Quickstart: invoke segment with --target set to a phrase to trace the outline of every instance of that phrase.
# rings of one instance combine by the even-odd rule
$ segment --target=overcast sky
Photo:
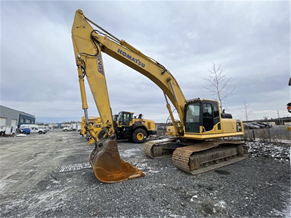
[[[282,116],[289,116],[285,105],[290,101],[290,89],[288,82],[290,75],[290,1],[244,1],[240,2],[222,1],[170,1],[160,2],[142,1],[138,2],[128,1],[105,1],[99,2],[65,1],[41,2],[1,1],[1,105],[35,115],[38,122],[59,122],[69,120],[80,120],[83,115],[76,67],[71,37],[71,29],[76,9],[82,9],[87,17],[120,39],[124,39],[148,56],[153,58],[165,66],[176,78],[187,100],[198,97],[202,98],[215,99],[205,87],[210,86],[206,80],[213,63],[220,65],[230,79],[229,88],[235,87],[235,93],[224,101],[224,106],[233,117],[245,120],[243,104],[244,100],[249,104],[249,119],[274,118],[278,117],[277,110]],[[146,77],[108,56],[103,54],[106,75],[113,114],[123,110],[132,111],[156,122],[165,122],[168,116],[166,105],[162,91]],[[89,115],[94,116],[99,115],[87,85]]]

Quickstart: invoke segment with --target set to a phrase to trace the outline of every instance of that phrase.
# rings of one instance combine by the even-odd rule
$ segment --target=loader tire
[[[136,143],[141,143],[145,142],[147,137],[147,133],[144,129],[140,128],[138,128],[134,130],[132,136],[132,141]]]

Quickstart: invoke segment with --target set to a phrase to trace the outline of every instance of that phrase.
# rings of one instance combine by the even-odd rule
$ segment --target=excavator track
[[[177,148],[173,153],[172,160],[174,165],[181,170],[187,173],[194,175],[209,171],[218,168],[240,161],[248,157],[248,150],[244,143],[235,141],[207,141],[199,143],[188,146],[182,147]]]
[[[145,143],[143,147],[143,151],[146,156],[152,158],[156,158],[162,156],[171,155],[173,151],[173,149],[170,149],[170,144],[177,141],[178,138],[165,138],[167,139],[156,140],[150,141]]]
[[[248,157],[248,151],[247,147],[243,142],[233,141],[224,141],[216,140],[199,142],[201,141],[192,142],[194,141],[185,141],[181,142],[179,138],[169,138],[166,139],[150,141],[144,144],[143,150],[146,156],[153,158],[163,157],[165,156],[172,155],[172,160],[174,165],[179,169],[187,173],[195,175],[231,164],[242,160]]]

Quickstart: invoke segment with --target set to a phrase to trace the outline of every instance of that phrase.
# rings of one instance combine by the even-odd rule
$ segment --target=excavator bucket
[[[143,172],[130,164],[121,159],[119,154],[116,140],[108,138],[104,138],[97,142],[95,148],[92,152],[90,156],[90,163],[94,171],[95,177],[100,181],[106,183],[113,183],[145,176]]]

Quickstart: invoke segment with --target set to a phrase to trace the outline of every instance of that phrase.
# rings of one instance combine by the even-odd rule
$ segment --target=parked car
[[[258,122],[256,123],[266,126],[264,127],[268,127],[269,124],[269,129],[270,127],[271,129],[272,125],[266,122]]]
[[[37,125],[31,124],[22,124],[20,127],[20,132],[25,129],[26,133],[28,128],[30,131],[30,133],[34,133],[43,134],[47,133],[47,130],[42,128]]]
[[[256,122],[253,122],[252,125],[255,125],[259,127],[260,128],[265,128],[265,125],[260,124]]]
[[[74,131],[78,130],[78,125],[76,124],[72,124],[63,128],[63,131]]]
[[[43,128],[39,127],[41,128],[38,128],[38,133],[41,134],[46,134],[47,132],[47,130]]]
[[[47,126],[40,126],[39,128],[46,130],[47,132],[51,129]]]
[[[243,123],[244,127],[244,129],[250,129],[250,125],[247,123]]]
[[[250,129],[259,129],[261,128],[257,125],[251,123],[250,125],[249,123]]]
[[[30,130],[31,132],[30,128],[23,128],[25,127],[19,129],[19,133],[30,134]]]
[[[259,129],[260,127],[251,123],[245,123],[243,124],[245,129]]]
[[[73,130],[72,126],[67,126],[63,128],[63,131],[73,131]]]

